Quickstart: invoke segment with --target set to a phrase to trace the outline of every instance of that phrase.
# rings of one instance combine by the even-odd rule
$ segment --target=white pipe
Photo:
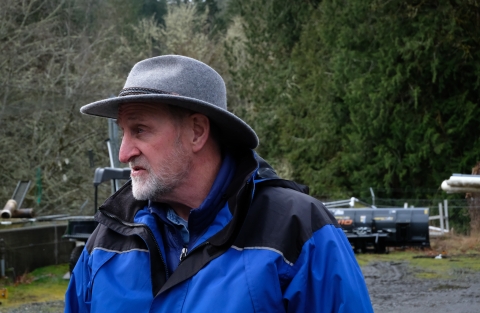
[[[480,184],[480,175],[454,175],[449,178],[450,181],[463,182],[471,182],[475,183]]]
[[[450,185],[448,180],[444,180],[441,185],[441,189],[448,193],[459,193],[476,192],[480,192],[480,185],[474,187],[472,186],[454,186]]]
[[[429,226],[429,230],[436,231],[440,232],[441,230],[439,227]],[[448,232],[446,233],[450,232],[448,230],[444,230],[444,232]]]
[[[3,209],[0,213],[1,218],[11,218],[12,214],[12,212],[16,210],[17,208],[17,202],[13,199],[9,199]]]
[[[447,185],[451,186],[452,187],[467,187],[480,188],[480,175],[478,176],[452,176],[447,180],[445,181]]]

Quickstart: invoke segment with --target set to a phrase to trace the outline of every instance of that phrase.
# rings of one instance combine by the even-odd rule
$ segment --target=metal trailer
[[[93,215],[89,216],[76,216],[68,217],[68,223],[66,231],[62,238],[75,242],[75,246],[71,253],[69,263],[70,271],[71,273],[78,260],[85,244],[92,233],[98,224],[94,219]],[[131,168],[120,168],[106,167],[104,168],[97,168],[95,171],[93,183],[94,187],[94,213],[97,213],[98,203],[98,186],[102,183],[108,181],[112,181],[112,192],[115,192],[120,186],[119,181],[124,180],[128,180],[130,177]]]
[[[376,252],[387,252],[386,247],[402,247],[406,246],[429,247],[429,208],[363,208],[359,209],[353,208],[329,208],[339,223],[352,246],[356,252],[365,251],[372,249]]]

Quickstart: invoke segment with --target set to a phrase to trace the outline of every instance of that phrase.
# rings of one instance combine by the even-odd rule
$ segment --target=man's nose
[[[119,161],[123,163],[127,163],[131,161],[131,159],[139,155],[140,153],[139,149],[135,146],[134,142],[126,135],[123,136],[121,144],[119,151]]]

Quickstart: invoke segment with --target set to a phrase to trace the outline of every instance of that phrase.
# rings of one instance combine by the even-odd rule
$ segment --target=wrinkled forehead
[[[147,119],[151,117],[162,116],[170,116],[168,106],[164,104],[138,103],[127,103],[123,104],[119,107],[117,123],[120,124],[130,120],[140,120]]]

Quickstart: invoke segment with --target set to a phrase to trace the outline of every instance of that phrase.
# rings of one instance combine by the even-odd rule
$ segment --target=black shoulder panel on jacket
[[[314,232],[326,225],[329,224],[339,227],[337,222],[333,215],[324,207],[323,203],[316,199],[299,191],[286,188],[270,186],[267,184],[262,188],[260,185],[255,194],[252,204],[239,235],[236,240],[235,245],[240,248],[251,247],[262,247],[276,250],[282,253],[285,259],[292,263],[295,263],[300,253],[305,242],[311,238]]]
[[[90,254],[94,248],[100,248],[106,250],[118,252],[123,252],[136,249],[147,249],[147,246],[142,238],[138,236],[125,236],[114,231],[101,224],[100,223],[90,237],[86,245],[87,250]]]

